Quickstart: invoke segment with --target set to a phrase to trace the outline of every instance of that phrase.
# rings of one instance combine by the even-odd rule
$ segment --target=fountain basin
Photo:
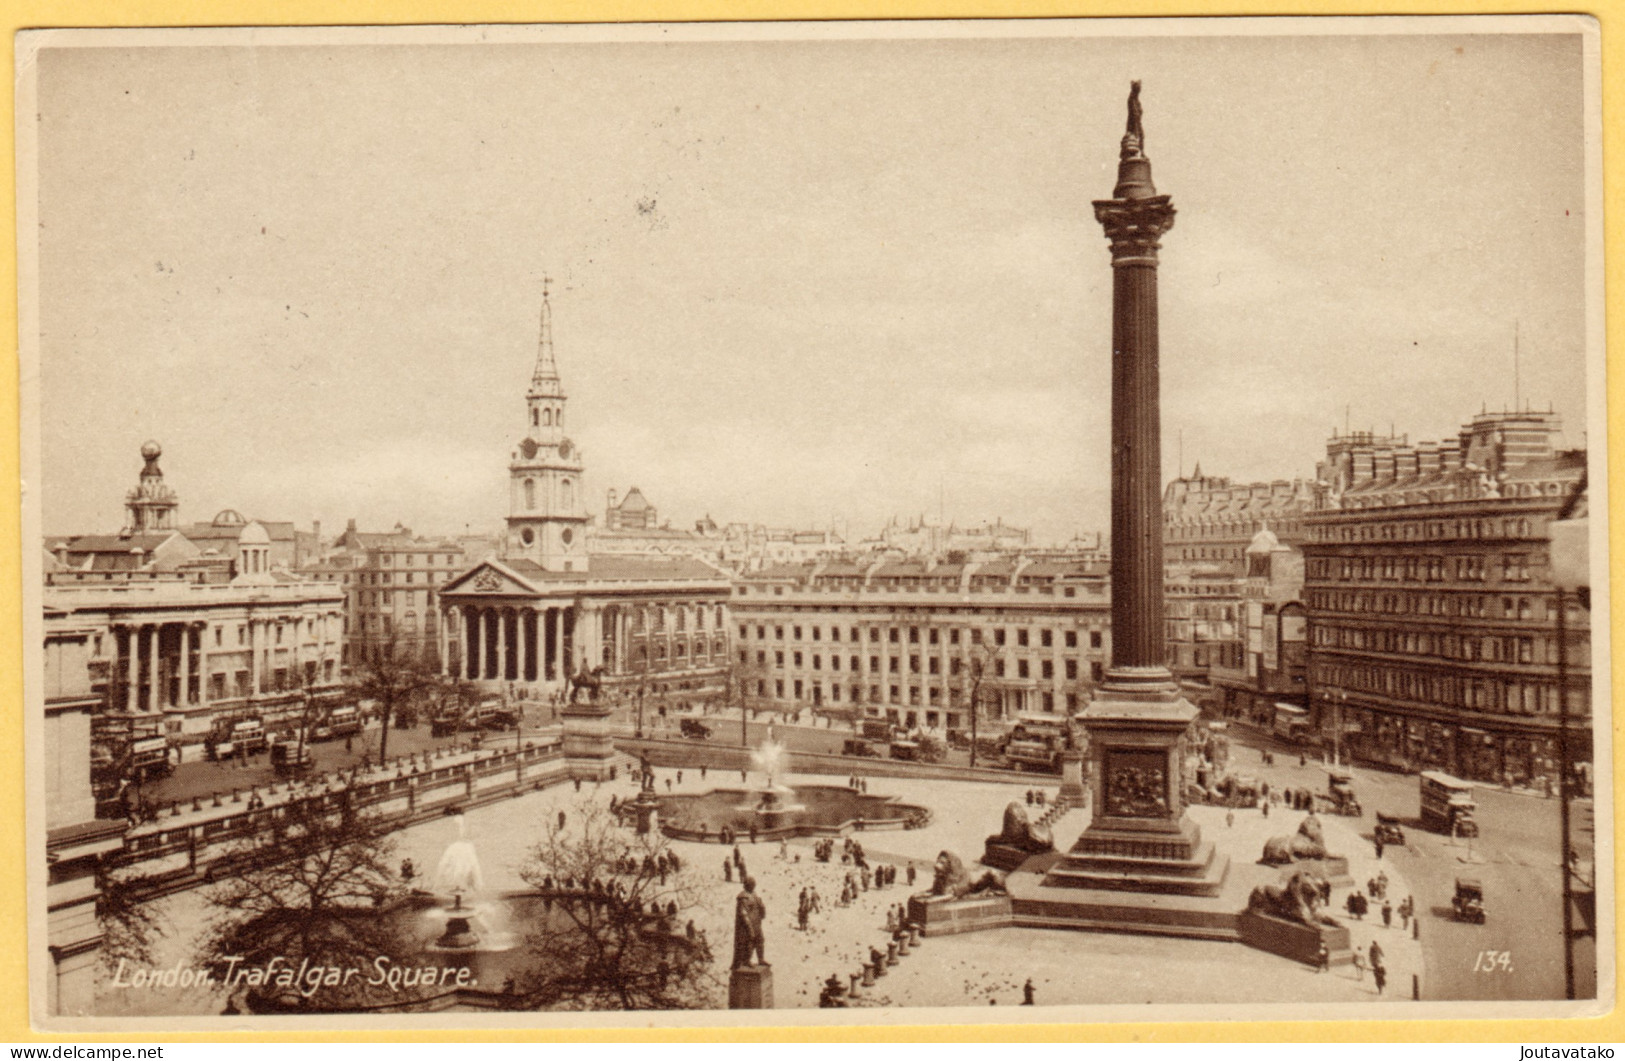
[[[841,836],[849,832],[913,828],[929,823],[931,812],[927,807],[902,802],[895,797],[860,793],[841,785],[799,785],[784,795],[794,795],[794,804],[768,798],[762,789],[722,788],[699,794],[671,794],[659,796],[661,829],[669,838],[692,841],[719,840],[723,826],[740,835],[748,835],[753,827],[758,839]]]

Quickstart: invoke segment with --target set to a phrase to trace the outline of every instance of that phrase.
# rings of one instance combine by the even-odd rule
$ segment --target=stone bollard
[[[200,797],[194,796],[192,800],[192,811],[198,811],[202,809]]]
[[[921,928],[917,923],[910,922],[906,925],[906,929],[909,935],[911,946],[918,947],[922,939]]]
[[[1413,917],[1412,925],[1413,935],[1413,940],[1419,940],[1420,919]]]
[[[233,788],[231,802],[234,803],[238,803],[242,802],[239,789]]]
[[[906,932],[899,931],[896,938],[897,952],[899,956],[906,956],[909,952],[909,939]]]
[[[894,940],[888,942],[887,949],[886,964],[889,966],[898,964],[898,943]]]
[[[1412,996],[1413,1000],[1420,1001],[1419,979],[1419,975],[1413,973],[1412,978]]]
[[[171,806],[171,817],[179,816],[181,812],[180,806],[178,801],[172,801]]]
[[[850,983],[848,993],[849,997],[854,997],[858,995],[862,977],[861,973],[849,974]]]
[[[874,987],[876,974],[874,965],[865,962],[862,968],[861,980],[863,987]]]
[[[217,791],[212,794],[212,806],[217,808],[222,806],[221,794]]]

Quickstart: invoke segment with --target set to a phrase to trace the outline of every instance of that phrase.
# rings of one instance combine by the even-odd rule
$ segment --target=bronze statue
[[[934,874],[931,896],[958,899],[982,893],[1006,894],[1002,879],[992,871],[987,871],[973,881],[961,858],[951,852],[944,850],[939,853],[934,865]]]
[[[574,677],[570,678],[569,703],[576,704],[578,694],[584,690],[588,693],[589,702],[596,702],[602,686],[602,677],[606,669],[601,665],[589,671],[584,662]]]
[[[1131,82],[1131,91],[1128,98],[1128,105],[1127,134],[1135,137],[1143,149],[1144,143],[1144,135],[1142,121],[1142,107],[1139,100],[1141,81],[1135,80]]]
[[[1295,835],[1275,837],[1266,842],[1261,859],[1265,863],[1282,865],[1301,860],[1321,859],[1327,857],[1327,851],[1319,819],[1312,812],[1307,815]]]
[[[1018,801],[1011,801],[1005,809],[1001,833],[987,838],[986,843],[990,845],[1002,845],[1015,848],[1023,852],[1036,853],[1048,852],[1054,849],[1053,837],[1047,825],[1034,823],[1030,820],[1025,806]]]
[[[765,904],[755,893],[756,882],[752,876],[743,878],[743,888],[736,900],[736,911],[733,968],[740,968],[766,964],[763,951],[764,937],[762,926],[765,918]]]
[[[1321,911],[1322,897],[1325,892],[1325,880],[1313,870],[1301,869],[1296,871],[1283,883],[1258,885],[1249,896],[1248,911],[1311,926],[1337,926],[1338,922]]]

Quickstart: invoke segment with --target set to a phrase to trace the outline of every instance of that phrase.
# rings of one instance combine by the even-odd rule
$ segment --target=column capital
[[[1158,195],[1151,198],[1096,200],[1093,204],[1096,219],[1103,227],[1109,241],[1114,266],[1141,265],[1156,266],[1160,237],[1173,227],[1176,212],[1168,195]]]

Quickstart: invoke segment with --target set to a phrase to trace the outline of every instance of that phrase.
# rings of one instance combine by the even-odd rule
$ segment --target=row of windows
[[[393,585],[392,573],[387,571],[379,573],[362,572],[359,581],[360,585]],[[428,571],[423,573],[422,580],[424,584],[432,585],[449,581],[453,573],[449,571],[441,572]],[[417,572],[403,572],[401,580],[401,584],[414,584]]]
[[[1498,569],[1503,581],[1526,582],[1530,579],[1528,554],[1504,554],[1498,558],[1478,554],[1451,556],[1408,556],[1321,558],[1308,561],[1306,568],[1309,578],[1331,581],[1443,581],[1450,580],[1483,582],[1489,573]]]
[[[1021,679],[1037,676],[1047,680],[1054,678],[1057,672],[1055,661],[1047,659],[1034,661],[1023,659],[1008,661],[1001,657],[992,661],[993,675],[1002,678],[1011,675]],[[842,670],[843,657],[838,655],[806,654],[800,651],[774,650],[771,665],[780,669],[785,668],[787,660],[795,669],[804,669],[810,659],[810,669],[816,671],[826,669],[836,673]],[[939,675],[943,672],[941,657],[908,656],[907,672],[914,675],[924,674]],[[1080,661],[1074,658],[1063,660],[1061,671],[1067,680],[1078,680]],[[971,670],[961,658],[949,658],[947,669],[948,676],[956,677]],[[903,674],[904,657],[890,656],[885,659],[885,673]],[[867,675],[877,675],[883,672],[882,656],[870,655],[868,659]],[[860,672],[862,657],[858,655],[845,656],[847,669],[854,674]],[[755,650],[755,663],[764,668],[770,664],[767,650]],[[752,659],[750,650],[742,648],[738,652],[739,663],[748,665]],[[1093,679],[1099,682],[1102,668],[1098,662],[1090,662]]]
[[[1556,641],[1550,638],[1462,635],[1454,633],[1417,632],[1400,630],[1317,626],[1314,630],[1317,647],[1437,657],[1470,662],[1492,662],[1526,664],[1556,663]]]
[[[703,630],[709,625],[718,630],[724,629],[726,621],[724,605],[679,604],[633,608],[628,625],[632,633],[642,633],[648,630],[663,631],[669,623],[677,631],[685,630],[689,624],[689,614],[693,612],[693,624],[696,629]]]
[[[423,556],[423,566],[428,567],[442,562],[448,567],[457,565],[461,560],[461,554],[456,553],[436,554],[418,554],[409,552],[401,554],[384,552],[379,554],[379,562],[381,566],[387,567],[391,566],[414,567],[418,556]],[[399,563],[394,565],[394,559],[399,556]]]
[[[1529,538],[1537,527],[1529,518],[1462,518],[1457,519],[1409,520],[1376,524],[1367,522],[1356,525],[1320,525],[1313,528],[1313,537],[1320,542],[1385,541],[1406,541],[1462,539]]]
[[[943,642],[941,629],[933,626],[922,629],[918,626],[884,628],[872,626],[867,629],[870,643],[902,643],[906,635],[907,643],[937,645]],[[1080,634],[1077,630],[1054,631],[1048,627],[1037,630],[1038,647],[1053,647],[1058,633],[1065,648],[1077,648]],[[789,630],[793,641],[808,640],[803,634],[810,634],[810,641],[824,641],[825,627],[793,625]],[[1014,642],[1017,647],[1030,647],[1034,639],[1029,627],[1017,627],[1014,632]],[[1008,635],[1006,628],[996,627],[991,630],[991,644],[1001,647],[1007,645]],[[946,644],[956,646],[961,645],[961,629],[953,626],[946,631]],[[968,643],[978,646],[985,641],[982,627],[970,627]],[[843,635],[843,627],[832,625],[827,628],[829,642],[841,642]],[[861,640],[861,628],[857,626],[846,627],[846,639],[854,644]],[[1093,629],[1089,634],[1090,648],[1101,648],[1102,633]],[[752,626],[741,623],[738,628],[740,641],[751,640]],[[759,624],[754,626],[755,640],[768,640],[767,625]],[[781,641],[785,639],[786,629],[785,625],[774,625],[772,639]]]
[[[1527,715],[1556,713],[1560,710],[1556,684],[1491,677],[1467,677],[1425,668],[1413,669],[1366,665],[1315,666],[1314,684],[1319,689],[1335,686],[1353,692],[1366,692],[1394,699],[1408,699],[1426,706],[1451,707],[1484,712]]]
[[[814,584],[796,587],[801,592],[833,591],[838,592],[867,591],[873,593],[960,593],[962,587],[957,579],[917,580],[876,579],[865,583],[860,579],[826,579]],[[1057,595],[1067,598],[1076,598],[1078,587],[1073,585],[1056,585],[1052,580],[1022,579],[1012,586],[1007,575],[972,577],[968,590],[973,593],[996,593],[1011,592],[1024,595],[1035,593]],[[1084,587],[1090,596],[1104,596],[1106,589],[1104,582],[1091,582]],[[750,595],[752,587],[740,584],[734,592],[741,597]],[[772,586],[774,596],[784,596],[786,586]],[[756,586],[757,593],[762,593],[766,587]]]
[[[1316,590],[1305,593],[1306,602],[1313,611],[1323,613],[1364,613],[1545,621],[1551,618],[1551,610],[1543,598],[1528,595],[1504,596],[1463,593],[1402,593],[1367,591]]]
[[[965,697],[958,688],[929,688],[852,684],[844,687],[838,684],[806,683],[801,679],[775,679],[771,687],[775,698],[782,700],[790,699],[799,703],[864,703],[866,698],[868,703],[918,707],[922,706],[959,708],[964,705]],[[1076,712],[1080,704],[1076,693],[1067,693],[1061,698],[1052,692],[1043,692],[1038,699],[1042,711],[1053,714],[1058,704],[1063,702],[1069,714]],[[766,680],[757,680],[754,695],[767,698],[769,686]]]

